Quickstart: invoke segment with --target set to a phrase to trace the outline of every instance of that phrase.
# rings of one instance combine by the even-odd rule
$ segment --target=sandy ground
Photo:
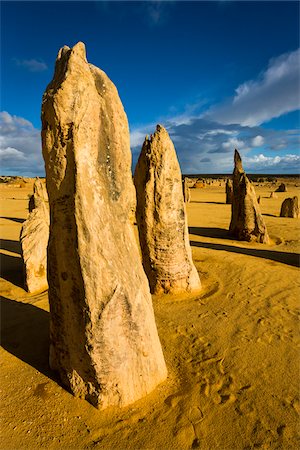
[[[1,362],[1,449],[160,449],[164,450],[200,448],[204,450],[293,449],[299,448],[299,352],[300,336],[298,323],[299,301],[299,282],[298,255],[300,248],[300,219],[278,218],[282,199],[300,193],[292,182],[287,193],[279,193],[277,199],[268,198],[273,188],[267,184],[256,187],[257,194],[262,196],[261,206],[273,245],[251,244],[229,239],[226,232],[230,219],[230,206],[225,204],[224,186],[214,185],[204,189],[192,189],[192,203],[187,206],[193,257],[203,283],[201,296],[159,297],[153,299],[158,328],[169,372],[169,378],[151,394],[128,408],[99,411],[85,401],[76,399],[60,385],[56,376],[48,367],[48,323],[49,319],[47,293],[32,296],[23,291],[22,266],[18,239],[22,222],[27,216],[28,195],[33,187],[28,183],[24,189],[0,185],[1,214],[0,225],[1,235],[2,303],[1,326],[2,335]]]

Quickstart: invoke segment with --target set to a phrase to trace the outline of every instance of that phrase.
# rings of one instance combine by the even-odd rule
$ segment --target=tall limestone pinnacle
[[[36,293],[44,291],[48,289],[47,276],[47,248],[49,236],[49,215],[48,198],[45,186],[38,177],[33,185],[33,194],[29,200],[29,214],[22,226],[20,235],[21,253],[22,253],[25,288],[29,293]]]
[[[166,378],[167,372],[155,322],[149,286],[141,263],[137,245],[129,216],[135,201],[135,193],[132,179],[128,121],[116,88],[104,72],[87,63],[84,43],[79,43],[71,49],[65,46],[59,51],[54,76],[43,97],[42,112],[42,143],[46,169],[46,177],[50,208],[50,234],[48,250],[48,271],[50,314],[50,366],[59,372],[62,381],[74,395],[86,399],[101,410],[109,406],[125,406],[139,399],[151,391]]]
[[[238,151],[235,149],[234,159],[233,184],[232,207],[231,221],[229,230],[230,234],[240,240],[251,241],[255,241],[267,244],[269,243],[269,238],[266,227],[256,196],[254,188],[245,173],[242,164],[242,160]]]
[[[143,260],[143,265],[149,281],[151,292],[156,293],[172,293],[197,290],[201,288],[199,276],[193,263],[189,241],[187,221],[182,186],[182,177],[174,146],[167,132],[163,126],[157,125],[155,134],[145,139],[135,171],[134,178],[137,194],[137,209],[136,214]]]

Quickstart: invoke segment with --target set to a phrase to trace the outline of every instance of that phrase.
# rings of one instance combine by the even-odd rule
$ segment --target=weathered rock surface
[[[270,197],[271,198],[278,198],[278,197],[275,192],[271,192]]]
[[[116,88],[104,72],[87,62],[83,43],[79,43],[72,48],[64,46],[58,54],[54,77],[43,96],[42,117],[42,139],[51,216],[48,252],[48,268],[50,315],[50,366],[59,371],[61,379],[70,389],[74,395],[86,399],[100,409],[115,405],[125,406],[139,399],[151,391],[166,378],[167,372],[156,327],[148,282],[143,270],[137,244],[129,217],[135,200],[135,194],[131,171],[131,157],[128,122]]]
[[[48,289],[47,274],[47,248],[49,236],[49,208],[47,200],[47,195],[45,186],[38,177],[34,184],[34,194],[30,197],[29,204],[29,216],[22,226],[20,236],[21,250],[23,262],[24,278],[25,288],[28,292],[33,293],[41,292]]]
[[[232,204],[233,188],[233,184],[231,179],[227,179],[226,182],[226,204]]]
[[[282,182],[276,190],[276,192],[287,192],[287,188],[285,184],[283,183]]]
[[[286,198],[283,202],[281,206],[280,217],[298,218],[299,216],[298,196],[294,196],[293,198]]]
[[[33,193],[30,198],[29,201],[29,212],[30,212],[38,206],[40,202],[48,202],[48,196],[45,183],[44,183],[37,177],[34,183],[33,188]]]
[[[265,223],[258,204],[255,191],[253,186],[247,177],[242,166],[242,160],[237,150],[235,150],[234,161],[235,165],[233,175],[233,187],[232,210],[231,221],[229,231],[231,235],[240,240],[251,241],[256,241],[262,243],[269,243],[269,239]]]
[[[155,134],[149,139],[145,139],[134,174],[134,180],[137,192],[137,209],[136,214],[143,260],[144,268],[149,280],[151,292],[156,293],[172,293],[200,289],[201,285],[197,271],[192,260],[184,201],[182,190],[181,173],[174,146],[167,132],[161,125],[157,125]]]
[[[185,177],[183,181],[183,189],[184,201],[185,203],[189,203],[190,201],[190,194],[189,183],[188,178]]]

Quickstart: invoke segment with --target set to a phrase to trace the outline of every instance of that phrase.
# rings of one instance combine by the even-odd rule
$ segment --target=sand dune
[[[18,240],[22,222],[27,216],[28,196],[33,184],[27,183],[25,188],[0,186],[1,208],[1,290],[3,295],[1,321],[2,340],[1,357],[1,407],[2,420],[1,449],[176,449],[200,448],[205,450],[242,449],[296,449],[299,445],[299,349],[300,339],[298,323],[299,307],[299,279],[300,219],[279,218],[280,207],[283,199],[300,194],[294,183],[288,183],[288,192],[277,194],[277,198],[269,198],[273,188],[267,184],[254,187],[261,198],[261,207],[272,243],[268,245],[239,242],[228,237],[227,232],[230,220],[230,205],[225,205],[225,187],[214,184],[204,189],[191,189],[191,202],[187,206],[194,263],[200,274],[203,287],[201,295],[153,297],[157,325],[169,373],[168,379],[151,394],[127,408],[98,411],[87,402],[75,398],[60,386],[55,374],[48,368],[48,301],[46,292],[35,296],[26,293],[23,288],[22,265]]]

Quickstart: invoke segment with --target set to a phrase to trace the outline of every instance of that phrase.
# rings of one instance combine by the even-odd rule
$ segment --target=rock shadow
[[[0,249],[12,252],[21,255],[21,246],[19,241],[4,239],[0,239]]]
[[[207,204],[211,204],[226,205],[226,202],[222,202],[210,201],[201,201],[191,200],[190,203],[194,203]]]
[[[11,283],[15,285],[24,289],[24,280],[23,263],[22,258],[1,253],[0,254],[0,273],[2,278]]]
[[[49,313],[31,304],[19,302],[1,296],[1,344],[4,349],[10,353],[39,371],[56,382],[58,382],[57,375],[49,368]]]
[[[233,237],[229,235],[229,231],[227,229],[208,227],[209,228],[203,227],[189,227],[189,233],[192,234],[199,236],[206,237],[218,238],[222,239],[233,240],[235,239]]]
[[[258,257],[271,260],[292,266],[296,267],[300,267],[300,256],[295,253],[281,252],[269,250],[257,249],[245,248],[233,246],[222,244],[206,243],[194,241],[190,241],[190,245],[196,247],[206,248],[216,250],[220,250],[252,256]]]
[[[19,218],[9,217],[0,217],[0,219],[5,219],[9,220],[19,223],[23,224],[21,223],[25,222],[26,219]]]

